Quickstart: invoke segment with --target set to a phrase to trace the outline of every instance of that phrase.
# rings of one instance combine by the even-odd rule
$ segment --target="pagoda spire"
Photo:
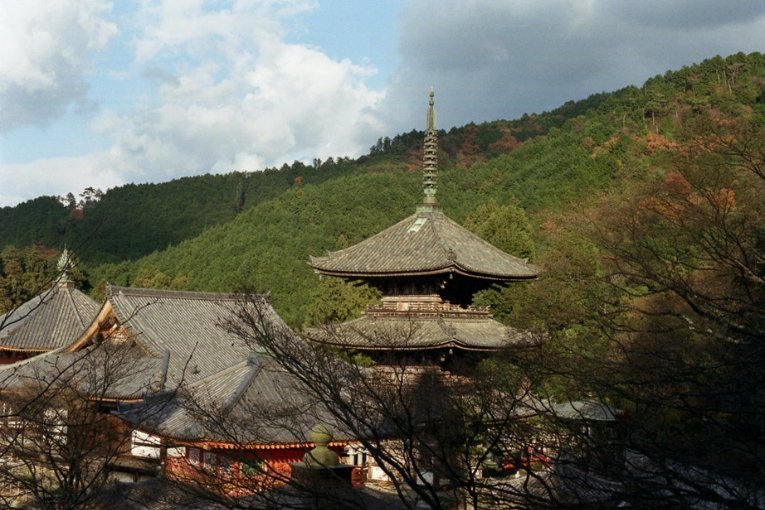
[[[70,273],[74,265],[72,254],[65,246],[57,263],[57,267],[59,274],[57,281],[60,286],[64,286],[71,287],[73,284]]]
[[[435,196],[437,188],[437,135],[435,126],[434,92],[432,88],[429,95],[429,107],[427,112],[426,127],[423,154],[423,189],[424,193],[423,204],[427,206],[432,206],[436,204],[436,200]]]

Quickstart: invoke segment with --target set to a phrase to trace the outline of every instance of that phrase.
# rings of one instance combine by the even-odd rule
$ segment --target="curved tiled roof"
[[[506,253],[477,236],[449,218],[436,208],[425,208],[381,232],[349,248],[329,253],[323,257],[310,257],[310,264],[316,272],[327,275],[359,278],[435,274],[457,272],[471,277],[502,281],[535,278],[540,271],[525,260]]]
[[[19,365],[8,365],[13,372],[3,372],[2,381],[8,380],[10,386],[29,378],[43,380],[56,377],[65,370],[78,370],[82,365],[90,371],[92,366],[105,367],[119,375],[109,374],[112,384],[98,397],[118,400],[142,398],[143,394],[178,388],[182,383],[192,384],[247,360],[253,347],[243,339],[225,329],[225,321],[235,319],[240,306],[257,303],[266,320],[277,327],[286,327],[265,296],[247,296],[227,294],[187,292],[141,289],[111,286],[107,290],[107,299],[101,311],[91,322],[88,328],[66,346],[45,356],[36,356]],[[94,364],[93,360],[102,358],[108,362]]]
[[[237,308],[243,301],[243,295],[144,289],[112,286],[108,290],[108,300],[116,317],[132,338],[145,349],[150,356],[161,358],[169,352],[168,373],[168,386],[171,387],[181,381],[193,382],[218,372],[247,359],[251,348],[242,339],[225,329],[224,324],[226,320],[234,318]],[[251,298],[261,300],[268,319],[274,323],[283,324],[281,319],[264,296],[255,296]]]
[[[490,318],[478,318],[474,319],[435,317],[374,317],[366,315],[358,319],[323,329],[309,332],[311,340],[340,347],[362,350],[394,350],[398,351],[455,348],[465,350],[490,351],[518,344],[533,342],[531,333],[520,331],[502,324]]]
[[[335,440],[341,441],[350,439],[318,403],[308,398],[300,383],[283,369],[265,353],[251,353],[250,358],[188,386],[178,393],[170,392],[164,398],[160,396],[152,397],[141,403],[125,406],[116,415],[147,432],[182,441],[211,441],[240,445],[286,443],[305,444],[307,430],[318,422],[334,423]]]
[[[134,400],[139,399],[148,392],[155,391],[161,386],[164,374],[161,358],[146,356],[144,350],[138,346],[127,344],[115,346],[105,342],[96,346],[89,346],[76,352],[71,352],[65,348],[61,348],[34,356],[14,364],[0,367],[0,390],[14,390],[32,389],[41,393],[53,388],[72,388],[92,398],[106,400]]]
[[[68,345],[78,338],[98,313],[100,305],[65,281],[56,284],[44,292],[4,315],[0,316],[0,349],[17,351],[44,352]]]

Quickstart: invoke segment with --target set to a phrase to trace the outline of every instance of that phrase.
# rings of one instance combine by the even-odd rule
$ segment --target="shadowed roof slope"
[[[189,382],[198,380],[232,366],[248,358],[250,349],[242,339],[224,329],[223,322],[233,318],[243,296],[232,294],[170,291],[109,286],[107,300],[115,316],[128,335],[147,351],[147,355],[160,358],[169,353],[168,374],[169,383],[178,383],[182,379]],[[267,319],[274,323],[283,324],[282,320],[273,309],[265,296],[253,297],[263,302]]]
[[[492,351],[508,346],[533,343],[534,339],[531,333],[508,327],[488,317],[471,319],[440,317],[380,317],[365,315],[358,319],[323,329],[315,329],[308,332],[314,341],[339,347],[356,349],[364,351],[417,350],[452,348],[477,351]]]
[[[534,278],[540,271],[525,260],[506,253],[477,236],[449,218],[438,209],[427,207],[383,231],[349,248],[329,253],[323,257],[310,257],[310,264],[317,273],[336,276],[364,278],[371,277],[407,276],[452,273],[457,273],[476,278],[505,281]]]
[[[140,403],[125,405],[115,414],[145,431],[183,441],[211,441],[237,446],[266,447],[272,444],[306,444],[307,431],[318,422],[331,423],[337,441],[351,439],[322,406],[308,397],[307,392],[298,381],[284,370],[266,352],[252,352],[249,359],[203,379],[178,391],[150,397]]]
[[[36,356],[20,364],[8,366],[8,370],[0,370],[0,380],[7,387],[23,383],[27,379],[53,380],[62,372],[84,369],[109,379],[113,383],[99,396],[118,400],[139,398],[148,393],[154,393],[176,388],[184,382],[192,384],[248,360],[252,347],[247,342],[224,328],[225,321],[236,320],[237,309],[245,303],[242,295],[140,289],[110,286],[107,290],[107,298],[101,310],[82,334],[66,346],[44,356]],[[248,303],[259,303],[264,320],[277,327],[287,327],[271,306],[267,296],[247,296]],[[93,363],[102,358],[110,363]]]
[[[104,343],[87,347],[76,352],[70,352],[65,347],[40,354],[13,364],[0,367],[0,391],[33,391],[42,394],[54,394],[65,388],[77,390],[81,394],[95,399],[110,400],[128,400],[141,398],[146,392],[156,391],[162,386],[165,376],[165,370],[161,358],[147,356],[141,347],[129,344],[115,345]]]
[[[13,310],[0,317],[0,350],[44,352],[68,345],[78,338],[98,313],[99,305],[93,300],[75,288],[69,282],[63,281],[55,284],[47,290]]]

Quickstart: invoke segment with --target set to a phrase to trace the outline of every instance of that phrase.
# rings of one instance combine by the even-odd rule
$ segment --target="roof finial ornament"
[[[61,284],[66,285],[72,283],[70,273],[74,265],[72,254],[65,246],[57,263],[57,267],[59,274],[57,281]]]
[[[436,204],[435,196],[437,187],[437,135],[435,127],[434,90],[431,87],[426,123],[426,130],[423,153],[423,185],[424,195],[423,204],[427,206],[432,206]]]

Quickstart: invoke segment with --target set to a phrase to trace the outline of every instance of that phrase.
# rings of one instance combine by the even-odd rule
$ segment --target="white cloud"
[[[0,203],[13,203],[16,198],[78,190],[87,185],[104,187],[121,182],[153,182],[211,171],[256,170],[293,161],[363,153],[378,137],[423,127],[428,90],[435,85],[440,128],[520,115],[524,112],[541,111],[602,90],[612,90],[714,55],[765,48],[765,7],[761,0],[721,3],[716,0],[617,2],[610,0],[444,0],[436,5],[429,0],[409,0],[398,21],[400,66],[382,91],[369,86],[377,70],[368,62],[331,57],[318,47],[292,42],[305,33],[306,12],[316,8],[317,0],[140,0],[136,3],[115,4],[122,37],[114,37],[117,28],[107,20],[110,5],[104,0],[61,0],[0,3],[4,19],[0,25],[0,133],[23,124],[43,123],[72,107],[87,108],[92,100],[102,100],[101,112],[92,124],[97,139],[111,141],[110,150],[72,160],[45,158],[29,164],[0,166]],[[113,106],[102,97],[88,98],[88,79],[101,94],[116,88]],[[349,46],[368,34],[354,26],[345,36]],[[71,185],[65,186],[67,164],[71,169]],[[122,49],[131,53],[123,63]]]
[[[131,108],[115,110],[104,107],[92,123],[93,131],[114,142],[109,150],[76,158],[45,158],[26,164],[0,166],[0,205],[41,194],[62,194],[89,186],[108,187],[123,182],[154,182],[212,171],[257,170],[296,160],[360,154],[378,137],[387,132],[374,112],[384,93],[370,89],[364,81],[375,73],[374,68],[331,58],[317,48],[285,42],[289,17],[315,7],[316,2],[305,0],[241,0],[210,3],[202,0],[141,1],[138,11],[121,20],[121,29],[130,28],[129,40],[134,53],[132,61],[122,72],[143,76],[144,83]],[[108,38],[108,30],[94,31],[77,49],[101,47]],[[50,93],[62,106],[68,103],[61,90],[51,89]],[[67,101],[84,101],[84,91],[80,91]],[[77,74],[75,83],[84,88],[82,76]],[[81,19],[69,13],[64,18]],[[84,55],[72,61],[84,62]]]
[[[208,11],[200,1],[187,1],[179,5],[175,1],[146,5],[139,18],[150,21],[136,39],[136,64],[158,79],[157,97],[141,108],[119,117],[107,112],[98,123],[100,130],[116,140],[112,153],[117,170],[128,180],[159,180],[211,171],[254,170],[291,161],[358,153],[383,131],[369,113],[381,99],[381,93],[368,89],[363,81],[375,70],[344,60],[334,60],[315,48],[283,42],[284,29],[280,22],[284,15],[312,7],[310,2],[237,2],[224,9]]]
[[[0,206],[12,205],[42,194],[47,195],[62,196],[70,192],[77,194],[87,186],[92,186],[103,190],[126,183],[120,176],[110,168],[108,155],[99,153],[80,157],[63,157],[42,159],[29,163],[0,165],[0,181],[3,185],[0,189]]]
[[[81,108],[88,108],[88,88],[84,78],[93,54],[104,47],[117,30],[115,25],[105,20],[111,4],[100,0],[80,0],[18,1],[4,0],[0,3],[0,110],[0,133],[25,125],[43,124],[58,116],[73,104]]]

